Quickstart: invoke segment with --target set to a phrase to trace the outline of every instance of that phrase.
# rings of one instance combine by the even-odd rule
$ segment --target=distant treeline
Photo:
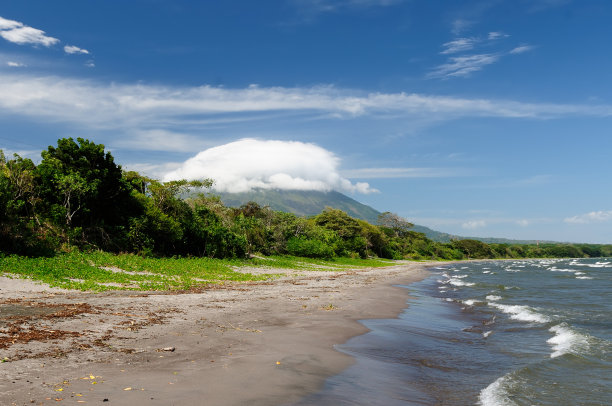
[[[329,208],[315,216],[307,218],[272,210],[251,201],[237,208],[226,207],[216,195],[204,193],[181,199],[190,190],[206,190],[212,186],[213,180],[160,182],[132,171],[124,172],[104,146],[79,138],[75,141],[68,137],[42,152],[42,161],[37,166],[30,160],[16,155],[7,159],[0,149],[0,253],[32,256],[51,255],[61,251],[97,249],[112,252],[126,252],[149,256],[200,256],[221,258],[242,257],[256,253],[267,255],[288,255],[321,258],[374,256],[383,258],[406,259],[522,258],[527,257],[593,257],[612,256],[612,245],[574,244],[543,244],[539,245],[489,244],[474,240],[459,240],[448,243],[433,242],[422,233],[411,231],[412,223],[390,212],[381,214],[377,226],[352,217],[340,210]]]

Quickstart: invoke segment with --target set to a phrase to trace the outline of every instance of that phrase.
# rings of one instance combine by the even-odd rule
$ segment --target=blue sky
[[[5,0],[0,9],[0,149],[39,160],[39,152],[63,137],[83,137],[105,145],[123,166],[160,178],[212,176],[220,190],[240,190],[257,187],[339,190],[382,211],[393,211],[416,223],[459,235],[612,243],[611,127],[612,121],[612,54],[609,50],[612,33],[612,4],[604,0],[498,0],[476,1],[361,0],[191,1],[50,1]]]

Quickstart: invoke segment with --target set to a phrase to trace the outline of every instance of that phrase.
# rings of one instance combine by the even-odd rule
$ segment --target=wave
[[[508,394],[505,387],[511,379],[510,373],[499,378],[482,390],[479,396],[479,404],[482,406],[515,406],[516,404],[509,399]]]
[[[593,277],[583,276],[577,276],[576,279],[588,280],[593,279]]]
[[[557,268],[553,266],[554,267],[548,268],[549,271],[558,272],[576,272],[576,269],[569,269]]]
[[[532,322],[545,323],[550,321],[547,317],[539,313],[538,313],[528,306],[522,305],[507,305],[501,304],[494,302],[488,302],[489,306],[496,308],[507,314],[509,314],[511,319],[523,321]]]
[[[588,347],[588,338],[572,329],[565,324],[561,324],[552,327],[548,330],[556,334],[546,342],[553,347],[553,352],[549,357],[554,358],[569,353],[575,353]]]
[[[594,264],[586,264],[587,267],[594,268],[609,268],[608,263],[598,263]]]
[[[473,286],[476,284],[474,283],[468,282],[464,282],[460,280],[452,279],[450,279],[449,282],[451,285],[456,286]]]
[[[495,295],[487,295],[486,298],[487,300],[492,301],[498,301],[502,299],[502,297]]]

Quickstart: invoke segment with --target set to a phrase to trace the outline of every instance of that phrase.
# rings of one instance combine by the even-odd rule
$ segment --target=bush
[[[324,258],[328,259],[334,257],[334,253],[333,249],[320,240],[309,239],[301,237],[293,237],[287,241],[287,250],[290,255],[297,256],[315,258]]]

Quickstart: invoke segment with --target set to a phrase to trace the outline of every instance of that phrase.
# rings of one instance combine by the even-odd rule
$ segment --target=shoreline
[[[427,268],[442,262],[398,262],[396,266],[335,272],[325,271],[301,272],[278,270],[286,275],[272,282],[235,284],[198,293],[175,293],[128,292],[92,293],[46,289],[29,281],[3,279],[0,283],[0,301],[3,305],[34,307],[42,310],[21,325],[35,326],[42,333],[54,332],[44,341],[17,342],[0,349],[0,358],[9,360],[0,364],[0,395],[11,404],[73,404],[107,402],[114,405],[155,404],[159,405],[204,403],[214,405],[263,404],[291,404],[320,389],[328,377],[336,375],[354,362],[353,358],[334,349],[335,345],[368,331],[358,320],[397,317],[407,306],[408,290],[392,285],[413,283],[428,276]]]

